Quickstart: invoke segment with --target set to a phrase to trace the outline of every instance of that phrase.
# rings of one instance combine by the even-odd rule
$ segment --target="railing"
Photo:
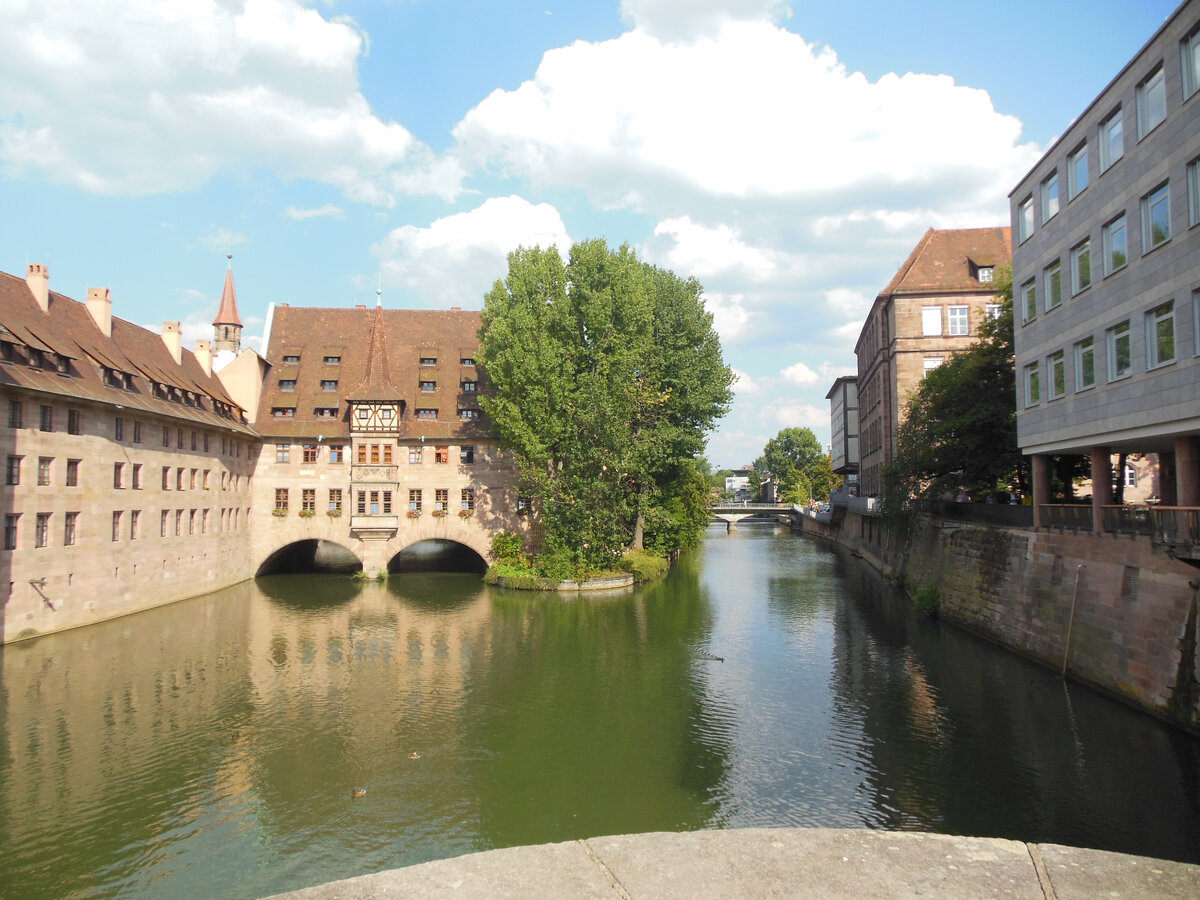
[[[1200,508],[1192,507],[1168,507],[1156,506],[1151,508],[1153,528],[1152,539],[1157,543],[1194,546],[1200,545]]]
[[[1077,533],[1081,531],[1088,532],[1093,531],[1093,522],[1092,509],[1091,505],[1067,504],[1044,504],[1039,507],[1040,514],[1040,525],[1049,528],[1056,528],[1061,531],[1070,530]]]
[[[1120,535],[1143,536],[1153,536],[1154,532],[1150,506],[1109,506],[1102,506],[1102,523],[1104,532]]]

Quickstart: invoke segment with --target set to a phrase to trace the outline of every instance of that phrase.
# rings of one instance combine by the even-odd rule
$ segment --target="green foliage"
[[[479,358],[495,390],[480,402],[499,432],[503,446],[514,454],[523,491],[537,501],[546,543],[537,565],[571,577],[581,571],[611,568],[627,546],[641,547],[647,540],[683,547],[688,527],[703,528],[704,491],[694,491],[706,434],[731,401],[732,372],[724,364],[710,314],[705,311],[699,283],[641,263],[627,245],[612,251],[602,239],[575,244],[565,267],[556,249],[522,248],[509,255],[508,278],[496,283],[485,299]]]
[[[493,559],[499,564],[523,566],[525,561],[523,540],[520,535],[507,532],[502,532],[493,536],[491,543],[491,551]]]
[[[963,489],[979,496],[1008,483],[1024,486],[1026,480],[1025,465],[1016,440],[1015,385],[1011,272],[1007,267],[996,269],[997,298],[1002,302],[1000,315],[983,323],[980,340],[965,351],[955,353],[941,365],[929,372],[907,399],[902,423],[896,434],[897,456],[883,471],[885,512],[893,516],[917,497],[934,499]]]
[[[913,611],[929,617],[936,617],[940,608],[940,593],[935,585],[926,585],[917,590],[912,597]]]
[[[810,428],[793,427],[782,430],[765,445],[762,455],[753,462],[754,472],[759,479],[767,472],[775,478],[778,500],[787,503],[807,503],[813,499],[827,496],[830,490],[842,481],[833,473],[831,461]]]
[[[635,582],[642,583],[654,581],[664,577],[668,570],[668,563],[666,559],[656,554],[643,550],[631,550],[624,555],[619,564],[619,569],[634,575]]]

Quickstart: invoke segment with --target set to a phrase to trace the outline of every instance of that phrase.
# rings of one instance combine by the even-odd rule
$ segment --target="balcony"
[[[350,519],[350,531],[353,536],[362,540],[388,540],[396,534],[398,527],[399,519],[398,515],[352,515]]]

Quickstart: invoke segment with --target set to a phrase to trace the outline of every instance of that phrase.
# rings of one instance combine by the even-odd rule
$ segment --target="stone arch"
[[[354,550],[340,542],[316,537],[306,537],[283,541],[263,555],[255,571],[255,576],[303,572],[340,571],[350,572],[362,570],[362,559]]]

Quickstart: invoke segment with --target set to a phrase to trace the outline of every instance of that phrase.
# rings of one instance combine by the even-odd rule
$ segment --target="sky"
[[[164,320],[181,320],[187,347],[211,334],[230,252],[246,344],[259,350],[269,303],[330,307],[375,303],[377,289],[388,308],[479,309],[514,248],[597,238],[632,246],[643,260],[700,281],[736,383],[733,407],[709,439],[708,457],[714,468],[746,465],[781,428],[806,425],[827,445],[830,431],[828,391],[837,376],[855,373],[854,345],[870,304],[927,229],[1007,225],[1008,192],[1173,12],[1175,0],[1094,0],[1083,17],[1074,3],[1019,0],[1000,5],[969,0],[791,0],[379,0],[375,2],[275,0],[0,0],[0,270],[23,276],[30,261],[49,265],[51,289],[80,300],[91,286],[111,289],[115,315],[159,331]]]

